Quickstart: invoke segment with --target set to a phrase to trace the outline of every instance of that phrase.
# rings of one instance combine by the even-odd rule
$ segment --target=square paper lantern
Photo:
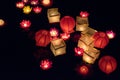
[[[66,45],[63,39],[56,39],[51,41],[51,45],[50,48],[54,55],[55,56],[62,55],[66,53]]]
[[[76,31],[85,31],[88,27],[89,26],[88,19],[87,17],[83,18],[79,16],[77,16],[76,19]]]
[[[88,50],[84,52],[83,57],[83,61],[84,61],[90,64],[94,64],[95,60],[99,57],[100,52],[101,51],[97,49],[92,47],[88,47],[90,48]]]
[[[49,22],[50,23],[55,23],[60,22],[60,13],[58,12],[58,8],[52,8],[47,10],[47,14]]]
[[[86,30],[81,32],[83,34],[87,34],[91,36],[96,32],[98,31],[92,28],[88,27]]]

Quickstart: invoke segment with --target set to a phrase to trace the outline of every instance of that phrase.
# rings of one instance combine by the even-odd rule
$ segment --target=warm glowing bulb
[[[24,6],[23,11],[23,13],[28,14],[31,12],[32,8],[29,6]]]

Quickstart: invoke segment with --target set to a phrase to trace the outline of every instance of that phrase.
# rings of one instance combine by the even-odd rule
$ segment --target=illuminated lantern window
[[[106,31],[106,33],[109,39],[113,39],[115,37],[115,33],[111,30],[107,30],[109,31]]]
[[[36,46],[40,46],[45,47],[50,43],[50,34],[48,30],[40,30],[36,32],[35,35]]]
[[[31,12],[32,8],[29,6],[24,6],[23,11],[23,13],[28,14]]]
[[[5,22],[3,19],[0,19],[0,27],[4,26]]]
[[[62,55],[66,53],[66,45],[63,39],[55,39],[57,40],[53,40],[52,39],[50,48],[54,55],[55,56]]]
[[[23,1],[21,2],[28,3],[29,0],[21,0]]]
[[[94,46],[97,48],[105,48],[105,45],[106,47],[109,42],[109,39],[106,33],[102,32],[96,32],[93,36],[94,42]]]
[[[113,70],[114,72],[117,67],[117,63],[115,58],[111,56],[103,56],[99,61],[99,66],[100,70],[107,74],[109,74],[113,72]]]
[[[73,18],[70,16],[64,16],[60,21],[60,26],[63,32],[67,33],[71,33],[75,31],[73,30],[75,26],[75,22],[74,18]]]
[[[70,34],[66,33],[63,33],[61,34],[60,35],[63,40],[66,40],[70,38]]]
[[[53,4],[53,0],[41,0],[41,2],[44,7],[48,7],[52,5]]]
[[[44,59],[46,60],[42,60],[40,63],[40,67],[44,70],[47,70],[51,68],[52,66],[52,61],[48,60],[50,59]]]
[[[78,56],[82,56],[84,52],[84,50],[82,48],[76,47],[75,46],[74,50],[76,54],[74,55]]]
[[[90,64],[94,64],[96,60],[96,58],[97,60],[100,54],[100,51],[98,49],[91,47],[90,46],[88,50],[84,52],[83,57],[83,61],[84,61]]]
[[[84,18],[88,17],[89,15],[90,14],[86,11],[81,11],[80,14],[81,17]]]
[[[20,23],[20,27],[24,29],[28,29],[31,25],[31,24],[30,20],[22,20]]]
[[[89,71],[88,67],[84,65],[83,65],[81,66],[80,66],[79,70],[80,74],[85,75],[87,75]]]
[[[38,0],[31,0],[30,3],[32,5],[37,5],[38,4]]]
[[[16,5],[17,8],[23,8],[25,4],[23,3],[25,2],[17,2]]]
[[[87,30],[89,25],[88,18],[83,18],[79,16],[77,16],[76,19],[76,31],[83,31]]]
[[[42,11],[42,7],[37,7],[39,6],[35,7],[34,6],[33,11],[36,13],[40,13]]]
[[[47,10],[47,16],[50,24],[51,23],[55,23],[60,22],[60,13],[58,12],[58,8],[51,8]]]
[[[59,34],[57,29],[55,28],[51,28],[50,31],[50,35],[53,37],[57,37]]]

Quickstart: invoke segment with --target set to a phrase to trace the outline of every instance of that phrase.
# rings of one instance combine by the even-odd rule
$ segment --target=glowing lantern
[[[117,67],[117,62],[115,58],[111,56],[103,56],[99,61],[99,66],[100,70],[107,74],[109,74],[113,72],[113,70],[114,72]]]
[[[66,45],[63,39],[55,39],[57,40],[53,40],[52,39],[50,48],[54,55],[55,56],[62,55],[66,53]]]
[[[47,16],[50,24],[51,23],[55,23],[60,22],[60,13],[58,12],[58,8],[52,8],[47,10]]]
[[[30,0],[22,0],[22,2],[26,3]]]
[[[87,75],[89,71],[88,67],[84,65],[83,65],[81,66],[80,66],[79,70],[80,74],[85,75]]]
[[[52,66],[52,61],[48,60],[50,59],[44,59],[46,60],[42,60],[40,63],[40,67],[44,70],[47,70],[51,68]]]
[[[77,16],[76,19],[76,31],[83,31],[87,30],[89,25],[88,20],[88,18],[84,18],[84,17]]]
[[[43,6],[48,7],[52,5],[53,1],[51,0],[41,0],[41,2]]]
[[[0,19],[0,27],[3,26],[4,26],[5,22],[3,19]]]
[[[24,29],[28,29],[31,25],[31,24],[30,20],[22,20],[20,23],[20,27]]]
[[[81,11],[80,14],[81,17],[84,18],[88,17],[89,15],[90,14],[86,11]]]
[[[39,6],[35,7],[34,6],[33,11],[36,13],[40,13],[42,11],[42,7],[37,7]]]
[[[75,47],[74,50],[76,54],[74,55],[78,56],[82,56],[84,52],[83,48]]]
[[[115,37],[115,33],[111,30],[107,30],[109,31],[106,31],[106,33],[109,39],[113,39]]]
[[[100,53],[100,51],[98,49],[91,47],[90,46],[88,50],[84,52],[83,57],[83,61],[84,61],[90,64],[94,64],[95,60],[99,57]]]
[[[57,37],[59,34],[57,29],[55,28],[51,28],[50,31],[50,35],[53,37]]]
[[[96,32],[93,36],[94,42],[94,46],[97,48],[105,48],[105,45],[106,47],[109,42],[109,39],[106,33],[102,32]]]
[[[24,6],[23,11],[23,13],[28,14],[31,12],[32,8],[29,6]]]
[[[38,4],[38,0],[32,0],[30,1],[31,5],[37,5]]]
[[[17,8],[23,8],[25,4],[23,3],[25,2],[17,2],[16,5]]]
[[[35,35],[36,46],[40,46],[45,47],[50,43],[50,35],[49,31],[45,30],[40,30],[36,32]]]
[[[66,33],[63,33],[61,34],[60,35],[63,40],[66,40],[70,38],[70,34]]]
[[[64,16],[60,21],[60,26],[63,31],[63,32],[67,33],[71,33],[75,30],[73,30],[75,26],[75,22],[74,18],[73,18],[70,16]]]

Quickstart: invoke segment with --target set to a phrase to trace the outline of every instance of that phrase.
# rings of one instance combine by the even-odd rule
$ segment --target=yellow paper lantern
[[[5,22],[3,19],[0,19],[0,27],[3,26],[4,26]]]
[[[83,17],[77,16],[76,19],[76,31],[85,31],[88,27],[89,26],[88,19],[86,16],[85,18]]]
[[[60,13],[58,12],[58,8],[52,8],[47,10],[47,16],[50,24],[51,23],[55,23],[60,22]]]
[[[23,13],[28,14],[32,11],[32,8],[29,6],[24,6],[23,11]]]
[[[99,51],[98,49],[91,47],[90,46],[88,50],[84,52],[83,57],[83,61],[84,61],[90,64],[94,64],[95,60],[99,57],[100,53],[100,49]]]
[[[56,39],[51,41],[51,45],[50,48],[54,55],[55,56],[62,55],[66,53],[66,45],[63,39]]]

